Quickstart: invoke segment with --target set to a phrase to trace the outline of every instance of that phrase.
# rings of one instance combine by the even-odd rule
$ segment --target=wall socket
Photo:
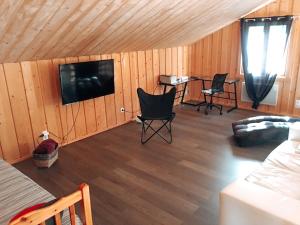
[[[300,100],[296,100],[295,103],[295,108],[299,109],[300,107]]]
[[[125,108],[123,107],[121,107],[120,110],[121,112],[125,112]]]
[[[46,130],[41,133],[43,141],[44,140],[50,139],[49,138],[49,132]]]

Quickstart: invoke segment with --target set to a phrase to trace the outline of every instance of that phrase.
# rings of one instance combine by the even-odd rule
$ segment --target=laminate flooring
[[[143,146],[140,142],[140,124],[132,122],[63,147],[59,153],[59,159],[54,166],[48,169],[37,169],[29,159],[14,166],[31,178],[40,185],[57,197],[68,194],[76,189],[80,183],[85,182],[90,185],[94,225],[177,225],[181,224],[190,225],[218,225],[218,204],[219,192],[227,185],[236,179],[246,176],[259,165],[276,146],[274,143],[248,148],[237,147],[232,138],[231,122],[259,114],[255,112],[242,110],[236,110],[230,113],[224,113],[221,117],[215,110],[206,116],[202,111],[198,112],[193,108],[186,106],[179,106],[175,108],[177,114],[173,124],[173,144],[166,144],[157,136]]]

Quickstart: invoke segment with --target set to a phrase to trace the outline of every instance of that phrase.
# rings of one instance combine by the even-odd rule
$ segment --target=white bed
[[[273,151],[267,158],[259,169],[253,172],[244,179],[236,181],[225,188],[220,194],[220,225],[300,225],[300,153],[297,152],[300,146],[300,142],[288,140],[284,142]]]

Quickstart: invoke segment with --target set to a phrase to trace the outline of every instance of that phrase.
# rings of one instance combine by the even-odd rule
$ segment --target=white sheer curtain
[[[249,29],[247,48],[248,56],[248,71],[254,76],[260,76],[265,73],[283,75],[285,67],[285,47],[287,36],[286,25],[271,25],[270,27],[268,40],[265,43],[265,35],[264,26],[250,26]],[[264,64],[264,56],[266,53],[266,64]],[[264,45],[267,43],[267,46]]]

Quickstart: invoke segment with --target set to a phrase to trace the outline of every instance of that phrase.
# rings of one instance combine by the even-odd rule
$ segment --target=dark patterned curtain
[[[245,82],[247,93],[249,97],[253,102],[252,108],[257,109],[261,101],[267,96],[274,84],[278,71],[279,66],[284,64],[284,56],[287,43],[292,24],[293,18],[292,16],[286,16],[282,17],[256,18],[247,18],[241,19],[241,34],[242,54],[242,58]]]

